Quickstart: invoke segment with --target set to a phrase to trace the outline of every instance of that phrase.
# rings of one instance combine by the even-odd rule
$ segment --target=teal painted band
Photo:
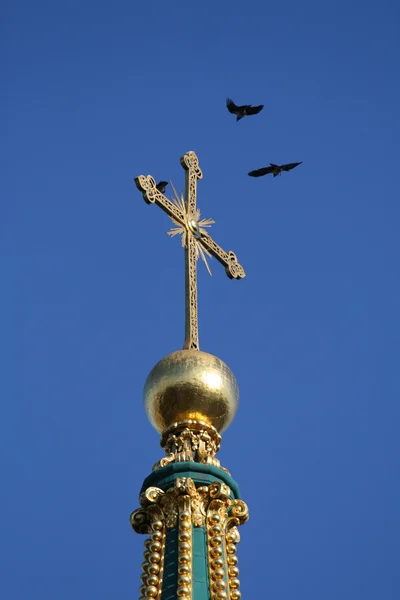
[[[175,600],[177,596],[178,568],[178,527],[176,526],[167,531],[165,543],[164,566],[161,600]]]
[[[159,487],[165,491],[173,486],[175,479],[179,477],[191,477],[196,484],[205,485],[215,482],[222,482],[229,486],[232,491],[234,498],[240,499],[240,491],[238,485],[229,474],[219,468],[212,465],[192,462],[177,462],[158,469],[152,472],[144,481],[140,493],[144,491],[149,487]]]

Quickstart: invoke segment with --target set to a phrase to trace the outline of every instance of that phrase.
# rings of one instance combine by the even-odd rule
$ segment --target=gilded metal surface
[[[248,520],[248,509],[246,503],[239,499],[231,499],[231,489],[227,484],[220,482],[215,482],[207,486],[197,486],[191,477],[179,477],[174,480],[174,485],[166,491],[156,487],[149,487],[141,494],[139,500],[141,507],[132,513],[130,519],[132,528],[138,533],[152,533],[155,526],[157,530],[162,531],[160,523],[168,529],[175,527],[181,518],[180,507],[181,498],[185,499],[185,510],[190,511],[190,522],[197,527],[203,527],[208,522],[217,522],[223,524],[222,535]]]
[[[141,595],[139,600],[145,600],[149,598],[159,600],[161,596],[164,566],[165,544],[165,525],[162,519],[162,512],[157,506],[153,506],[148,510],[140,509],[131,514],[131,524],[135,531],[141,533],[150,533],[150,535],[145,541],[144,561],[142,564],[142,572],[141,577],[142,585],[140,588]]]
[[[244,269],[238,262],[236,256],[232,251],[226,252],[208,235],[205,229],[215,222],[211,219],[200,219],[200,212],[196,207],[197,180],[203,177],[196,154],[191,150],[181,158],[181,164],[185,170],[185,197],[177,195],[174,188],[175,199],[171,201],[156,188],[156,182],[151,175],[145,176],[141,175],[135,178],[136,185],[143,195],[144,200],[149,204],[155,203],[163,209],[176,225],[168,234],[173,236],[178,234],[182,235],[182,244],[185,250],[185,336],[184,349],[190,349],[199,350],[196,261],[201,255],[211,275],[206,256],[214,256],[225,268],[227,275],[232,279],[240,279],[245,277]]]
[[[239,591],[240,581],[238,578],[239,572],[237,565],[236,547],[240,540],[240,535],[236,526],[226,532],[226,542],[227,564],[228,567],[227,572],[228,576],[229,596],[230,600],[239,600],[241,597],[241,592]]]
[[[237,562],[236,551],[236,545],[240,539],[237,526],[248,520],[248,511],[247,506],[242,500],[230,500],[228,486],[216,483],[210,486],[209,495],[212,499],[208,505],[207,516],[207,527],[208,561],[210,586],[211,600],[221,600],[228,597],[233,600],[240,598],[239,583],[237,578],[238,570],[235,566]]]
[[[204,464],[210,464],[222,469],[229,474],[229,471],[220,465],[220,461],[214,456],[220,447],[221,437],[215,428],[200,421],[185,420],[174,424],[162,433],[160,444],[166,452],[167,456],[159,460],[153,467],[153,471],[165,466],[173,462],[196,462]]]
[[[231,488],[223,482],[215,482],[208,486],[197,487],[191,478],[182,477],[176,479],[173,486],[165,492],[157,487],[150,487],[141,494],[140,499],[141,508],[133,512],[130,519],[132,527],[137,533],[151,533],[151,537],[145,542],[146,548],[142,579],[141,598],[160,598],[161,591],[166,529],[178,526],[178,579],[177,596],[188,600],[192,599],[192,527],[202,527],[206,525],[208,564],[211,600],[222,600],[226,598],[233,600],[239,600],[240,597],[236,550],[240,537],[237,527],[248,520],[248,507],[241,499],[231,499]]]
[[[163,358],[151,371],[146,381],[144,389],[144,404],[147,415],[151,423],[160,433],[175,423],[188,420],[203,422],[221,432],[229,426],[237,410],[239,398],[239,393],[236,379],[226,364],[218,358],[205,352],[192,350],[182,350],[170,354]]]
[[[182,494],[177,497],[179,519],[178,536],[178,579],[177,594],[178,598],[184,598],[188,600],[192,599],[192,517],[190,496],[186,494]],[[183,488],[185,487],[183,483]]]

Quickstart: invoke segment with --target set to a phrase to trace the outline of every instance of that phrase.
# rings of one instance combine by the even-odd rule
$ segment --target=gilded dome
[[[232,372],[222,360],[208,353],[196,350],[182,350],[171,353],[160,360],[150,373],[146,381],[144,389],[144,404],[147,415],[151,423],[160,433],[175,423],[187,420],[201,421],[216,428],[220,432],[227,428],[232,421],[238,407],[239,393],[236,380]]]

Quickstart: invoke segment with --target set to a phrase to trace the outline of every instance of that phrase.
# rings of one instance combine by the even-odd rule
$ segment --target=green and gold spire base
[[[237,410],[239,396],[236,380],[227,365],[213,355],[197,350],[182,350],[166,356],[152,370],[145,384],[144,399],[147,414],[151,422],[161,434],[161,444],[167,455],[158,461],[144,482],[139,497],[140,507],[131,514],[131,525],[135,532],[147,535],[141,577],[140,599],[173,600],[180,598],[188,600],[238,600],[240,596],[236,548],[240,538],[238,527],[248,520],[248,507],[240,498],[238,486],[226,468],[222,467],[215,455],[220,446],[222,431],[230,424]]]

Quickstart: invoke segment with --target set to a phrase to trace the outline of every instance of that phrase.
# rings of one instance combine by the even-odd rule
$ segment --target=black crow
[[[273,173],[273,178],[281,174],[282,171],[289,171],[301,164],[302,164],[302,160],[301,162],[289,163],[290,164],[280,165],[281,166],[271,163],[270,162],[270,166],[251,171],[248,174],[249,176],[254,177],[258,177]]]
[[[245,116],[254,115],[259,113],[263,109],[264,105],[261,105],[253,107],[250,105],[237,106],[230,98],[227,98],[226,103],[228,109],[230,113],[235,114],[237,118],[236,121],[238,121]]]
[[[157,189],[160,193],[164,194],[165,192],[165,190],[168,184],[168,182],[164,181],[160,181],[156,186]]]

